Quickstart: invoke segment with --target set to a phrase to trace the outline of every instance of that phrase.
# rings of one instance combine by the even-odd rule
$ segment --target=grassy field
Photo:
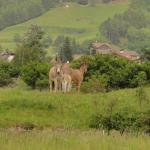
[[[149,137],[143,136],[137,137],[129,135],[119,136],[120,135],[105,136],[100,133],[102,132],[96,131],[49,131],[45,130],[45,131],[22,132],[0,132],[0,149],[3,150],[148,150],[148,147],[150,147]]]
[[[37,24],[43,27],[47,34],[51,36],[54,39],[56,36],[61,35],[67,35],[75,37],[77,40],[81,42],[81,41],[93,38],[97,36],[101,36],[102,35],[98,35],[99,31],[99,27],[101,23],[107,19],[108,17],[112,17],[115,14],[124,12],[128,7],[128,3],[112,3],[114,4],[101,5],[103,4],[98,5],[95,7],[86,6],[82,6],[75,4],[71,4],[70,3],[69,8],[62,7],[58,7],[54,9],[49,11],[43,15],[37,18],[28,21],[24,23],[20,24],[7,28],[4,30],[0,32],[0,44],[5,48],[15,49],[15,44],[13,41],[14,36],[17,34],[22,35],[27,29],[31,24]]]
[[[116,100],[117,104],[115,107],[115,111],[124,109],[146,111],[150,108],[150,104],[145,103],[141,106],[140,106],[136,96],[136,89],[129,89],[114,91],[109,93],[89,94],[83,94],[71,93],[67,94],[57,93],[49,93],[48,91],[44,91],[40,92],[36,90],[31,90],[21,84],[22,88],[18,87],[14,88],[1,88],[0,91],[0,150],[68,150],[100,150],[98,149],[107,150],[147,150],[150,145],[149,137],[143,134],[136,136],[131,133],[125,133],[122,137],[117,131],[112,131],[110,136],[104,135],[103,136],[102,131],[96,130],[91,130],[89,127],[89,122],[90,118],[94,113],[99,112],[103,113],[112,100]],[[34,125],[35,129],[31,131],[25,131],[22,127],[27,125],[30,126]],[[150,96],[149,92],[150,88],[146,88],[146,91],[149,97]]]
[[[7,89],[0,89],[0,127],[5,128],[15,127],[16,125],[25,124],[32,124],[39,128],[46,128],[44,127],[53,128],[72,129],[76,128],[81,129],[88,129],[89,121],[91,116],[96,112],[101,112],[105,111],[112,100],[117,100],[117,104],[114,110],[121,110],[124,108],[130,110],[141,110],[145,111],[149,109],[150,105],[146,103],[141,108],[137,99],[135,90],[131,89],[121,90],[108,93],[100,94],[76,94],[78,93],[63,94],[59,93],[55,94],[51,94],[47,91],[40,92],[38,91],[25,90],[16,88],[12,89],[5,88]],[[149,93],[150,88],[147,88],[147,93]]]

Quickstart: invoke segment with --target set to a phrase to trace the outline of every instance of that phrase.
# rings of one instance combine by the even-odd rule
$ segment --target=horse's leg
[[[77,85],[77,91],[80,92],[81,83],[80,81]]]
[[[52,81],[50,79],[49,84],[49,88],[51,89],[49,89],[51,93],[52,91]]]
[[[68,82],[67,87],[67,92],[70,92],[71,90],[71,82]]]
[[[57,92],[58,88],[58,84],[57,80],[54,80],[54,92]]]
[[[67,86],[66,81],[64,81],[63,86],[63,91],[65,94],[67,90]]]
[[[64,82],[63,80],[61,84],[62,86],[62,92],[64,92]]]

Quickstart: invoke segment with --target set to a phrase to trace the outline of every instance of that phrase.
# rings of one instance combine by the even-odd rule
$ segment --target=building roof
[[[111,48],[111,47],[108,43],[104,43],[97,42],[93,43],[92,44],[92,48],[99,49],[103,46],[105,46]]]
[[[2,60],[10,62],[15,58],[15,54],[11,52],[10,53],[8,52],[4,52],[0,53],[0,60]]]
[[[120,51],[115,51],[113,54],[117,55],[121,57],[123,57],[129,60],[136,60],[140,58],[138,53],[137,53],[133,51],[122,50]]]
[[[111,53],[118,56],[125,58],[129,60],[136,60],[140,58],[139,54],[138,53],[134,51],[122,50],[118,47],[114,45],[106,43],[95,42],[94,44],[93,42],[91,47],[96,50],[98,51],[99,50],[104,50],[102,51],[107,50],[109,50],[107,49],[111,50]]]

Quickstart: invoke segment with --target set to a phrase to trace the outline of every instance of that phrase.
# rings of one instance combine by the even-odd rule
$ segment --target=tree
[[[48,86],[48,78],[49,64],[44,62],[43,63],[37,62],[33,61],[35,62],[32,62],[28,63],[22,67],[21,75],[23,79],[25,82],[26,83],[34,89],[37,87],[41,89],[41,88],[45,88],[45,86]]]
[[[60,54],[61,59],[65,62],[66,61],[72,61],[73,58],[72,53],[71,41],[70,41],[69,37],[66,37],[64,40],[63,46],[62,46]]]
[[[46,47],[44,39],[44,34],[45,34],[41,27],[40,27],[36,25],[31,25],[28,30],[23,37],[21,42],[18,46],[16,52],[15,62],[20,65],[23,65],[31,61],[43,61],[45,58],[46,53],[45,48]]]
[[[145,61],[150,61],[150,49],[148,48],[146,48],[142,50],[142,54],[141,59]]]

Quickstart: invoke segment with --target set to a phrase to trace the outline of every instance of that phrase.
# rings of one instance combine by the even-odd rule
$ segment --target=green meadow
[[[72,129],[76,128],[81,129],[89,129],[89,124],[90,118],[94,113],[98,112],[102,113],[106,111],[107,107],[111,102],[113,100],[117,100],[117,104],[114,111],[118,111],[124,109],[136,111],[147,111],[150,105],[145,102],[142,107],[139,104],[139,102],[136,96],[136,91],[132,89],[121,90],[108,93],[92,94],[81,94],[73,93],[65,94],[59,93],[55,94],[48,91],[44,91],[40,92],[36,90],[35,91],[31,90],[26,90],[15,88],[14,89],[10,88],[0,89],[0,128],[9,128],[14,127],[17,125],[27,124],[31,124],[38,128],[63,128],[68,129],[66,128]],[[146,91],[149,97],[149,92],[150,88],[147,88]]]
[[[149,136],[142,134],[137,136],[134,134],[126,132],[121,136],[117,131],[112,131],[109,137],[106,132],[103,136],[102,130],[90,129],[89,126],[90,117],[95,113],[99,112],[103,113],[105,111],[112,100],[117,100],[117,104],[115,107],[114,111],[118,111],[124,109],[140,111],[146,111],[150,109],[149,104],[145,103],[140,107],[139,102],[136,96],[136,89],[127,89],[115,91],[108,93],[86,94],[82,93],[78,94],[74,92],[68,94],[56,93],[51,93],[48,91],[44,91],[32,90],[25,87],[21,85],[21,89],[19,86],[15,88],[1,88],[0,91],[0,150],[61,150],[100,150],[98,149],[107,150],[148,150],[148,147],[150,147],[150,143]],[[146,88],[146,92],[148,96],[150,96],[149,92],[150,88]],[[25,127],[32,129],[33,126],[35,129],[27,131]]]
[[[14,42],[14,36],[18,34],[21,35],[24,33],[31,24],[36,24],[42,26],[47,35],[48,35],[54,39],[59,35],[66,35],[74,37],[77,41],[82,42],[82,41],[94,38],[97,36],[101,39],[101,35],[99,33],[99,28],[100,24],[110,17],[114,16],[115,14],[122,13],[128,8],[128,3],[122,3],[102,4],[95,6],[97,7],[83,6],[79,5],[70,3],[68,8],[64,7],[60,7],[54,8],[41,16],[34,19],[28,21],[24,23],[9,27],[5,29],[0,32],[0,45],[2,45],[2,47],[7,48],[13,49],[17,46]]]

